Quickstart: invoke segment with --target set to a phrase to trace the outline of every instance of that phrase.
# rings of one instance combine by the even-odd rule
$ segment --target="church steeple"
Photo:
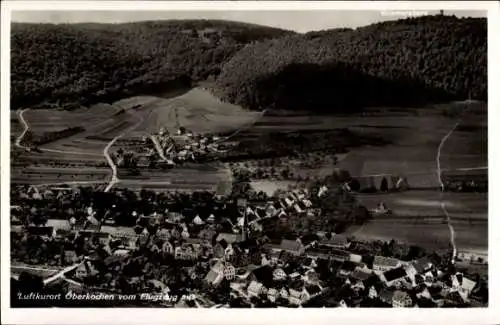
[[[241,238],[243,242],[247,240],[248,238],[248,227],[247,208],[247,203],[246,199],[238,199],[237,202],[238,207],[241,209],[243,209],[243,225],[241,233]]]

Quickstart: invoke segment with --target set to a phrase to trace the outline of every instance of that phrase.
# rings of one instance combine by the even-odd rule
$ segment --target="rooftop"
[[[392,281],[406,276],[407,274],[405,270],[401,267],[394,269],[384,272],[384,276],[387,281]]]

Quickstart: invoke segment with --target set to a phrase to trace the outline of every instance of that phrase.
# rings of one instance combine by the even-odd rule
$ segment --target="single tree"
[[[381,182],[380,189],[380,191],[385,192],[389,191],[388,190],[388,182],[386,178],[384,177]]]

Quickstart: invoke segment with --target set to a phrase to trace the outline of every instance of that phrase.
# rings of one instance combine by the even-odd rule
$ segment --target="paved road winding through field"
[[[117,183],[120,181],[117,174],[118,172],[117,167],[109,153],[109,149],[113,146],[116,141],[122,137],[127,133],[132,131],[140,125],[145,120],[145,116],[141,116],[136,124],[133,125],[112,139],[106,146],[103,150],[103,154],[109,165],[112,170],[112,176],[111,180],[107,186],[104,191],[107,192]],[[149,112],[146,116],[149,116],[151,112]]]
[[[441,192],[440,196],[441,200],[441,207],[446,217],[447,224],[450,232],[450,241],[453,250],[452,254],[451,263],[454,265],[457,251],[455,240],[455,232],[449,215],[446,209],[445,202],[443,199],[443,195],[445,188],[444,184],[442,180],[442,173],[440,161],[441,151],[445,143],[452,133],[453,133],[460,123],[461,122],[457,122],[449,132],[442,138],[440,143],[438,147],[436,158],[436,168],[437,178],[439,182],[441,188]]]
[[[109,164],[112,171],[112,177],[110,182],[106,188],[105,187],[105,192],[108,192],[119,180],[118,176],[117,175],[117,167],[110,155],[109,150],[111,147],[124,133],[122,133],[111,140],[106,146],[103,150],[103,154],[108,163]]]
[[[19,119],[23,125],[23,129],[24,128],[22,132],[17,138],[15,142],[15,145],[20,148],[26,150],[29,148],[21,144],[22,141],[25,135],[29,129],[29,126],[25,119],[23,113],[28,109],[22,109],[24,110],[19,110],[17,111],[17,115]]]

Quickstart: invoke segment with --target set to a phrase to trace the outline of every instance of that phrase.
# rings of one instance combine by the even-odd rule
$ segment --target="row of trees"
[[[140,93],[159,91],[166,91],[168,87],[188,86],[193,81],[204,80],[219,73],[222,65],[245,44],[258,40],[279,37],[289,33],[283,30],[234,22],[193,20],[182,21],[143,22],[122,24],[76,24],[72,25],[30,24],[16,23],[12,25],[11,50],[11,107],[14,109],[21,106],[38,104],[42,102],[56,103],[60,106],[70,103],[89,104],[93,102],[111,100]],[[214,37],[208,39],[202,35],[207,30],[215,30]]]
[[[309,110],[327,113],[352,110],[364,106],[390,105],[403,106],[419,105],[424,103],[471,98],[487,100],[487,80],[486,19],[458,18],[450,16],[425,16],[401,20],[384,22],[353,30],[343,29],[309,33],[261,42],[246,47],[226,63],[213,91],[225,100],[253,109],[277,108]]]

